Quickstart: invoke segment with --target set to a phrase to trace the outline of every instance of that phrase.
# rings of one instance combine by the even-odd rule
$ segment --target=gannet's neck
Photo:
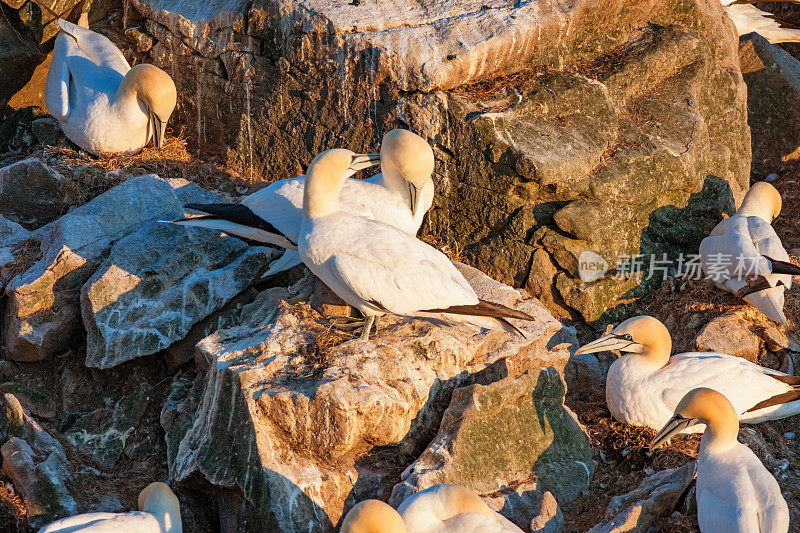
[[[320,168],[313,161],[307,172],[304,189],[303,212],[305,217],[311,219],[319,218],[340,211],[339,192],[342,180],[334,178],[327,173],[325,168]]]
[[[741,207],[737,210],[736,215],[739,215],[747,217],[754,216],[771,223],[772,219],[772,207],[755,201],[748,202],[746,198]]]
[[[645,347],[644,351],[635,357],[655,369],[659,369],[668,364],[671,353],[671,338],[667,332],[667,335],[657,335],[649,338],[646,344],[642,343]]]
[[[725,410],[721,410],[706,416],[707,420],[706,422],[707,426],[702,438],[700,448],[700,453],[720,453],[726,451],[738,443],[737,439],[739,427],[738,419],[735,412],[732,408]]]
[[[381,163],[381,185],[399,195],[408,206],[411,200],[409,188],[410,184],[406,180],[398,168],[386,158],[382,158]]]
[[[782,205],[782,200],[779,192],[773,186],[766,182],[757,182],[750,188],[736,214],[744,216],[756,216],[770,223],[780,213]]]

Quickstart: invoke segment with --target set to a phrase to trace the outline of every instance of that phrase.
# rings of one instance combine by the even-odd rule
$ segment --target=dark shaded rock
[[[70,206],[77,200],[79,193],[75,185],[49,166],[37,158],[29,158],[0,169],[0,212],[29,229],[35,229],[55,220],[67,212]]]
[[[15,93],[24,86],[31,77],[36,67],[44,58],[34,43],[27,40],[24,36],[24,31],[14,27],[8,17],[4,14],[0,19],[0,63],[3,75],[3,81],[0,85],[0,109],[4,108]]]

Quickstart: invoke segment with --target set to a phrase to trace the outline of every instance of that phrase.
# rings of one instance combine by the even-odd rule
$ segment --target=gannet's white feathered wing
[[[162,533],[163,529],[156,517],[149,513],[138,511],[124,513],[111,513],[101,512],[82,514],[58,520],[40,529],[38,533],[70,533],[74,532],[99,533]]]
[[[734,215],[720,222],[714,229],[701,243],[699,251],[701,264],[705,273],[720,288],[736,294],[745,289],[749,281],[753,283],[762,278],[768,283],[769,288],[762,289],[743,296],[744,299],[759,309],[770,318],[781,323],[787,323],[783,310],[784,291],[791,287],[792,276],[788,274],[775,274],[770,259],[788,263],[791,259],[770,223],[756,216]]]
[[[641,364],[636,355],[627,355],[615,361],[609,370],[606,389],[607,405],[615,419],[636,426],[645,426],[658,430],[669,420],[681,399],[691,390],[702,387],[717,390],[728,398],[742,422],[753,423],[782,418],[800,412],[800,377],[787,375],[755,364],[739,357],[713,352],[690,352],[672,356],[666,366],[638,379]],[[687,433],[703,432],[705,425],[695,425],[683,431]]]
[[[771,13],[760,10],[750,4],[758,0],[750,2],[739,0],[721,0],[724,10],[733,21],[740,36],[753,32],[757,33],[772,43],[791,42],[800,42],[800,30],[788,23],[777,18]]]
[[[721,452],[710,454],[701,449],[699,458],[697,487],[698,520],[701,531],[705,533],[719,533],[735,531],[760,533],[765,532],[783,533],[789,530],[789,511],[776,480],[765,468],[753,452],[746,446],[737,442],[730,448]]]

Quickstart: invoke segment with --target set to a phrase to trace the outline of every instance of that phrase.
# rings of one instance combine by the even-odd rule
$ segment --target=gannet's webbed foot
[[[370,331],[374,325],[377,332],[377,327],[378,323],[377,320],[377,316],[367,316],[365,319],[365,323],[364,328],[360,337],[360,341],[367,342],[369,339]]]
[[[333,327],[339,330],[348,332],[356,330],[363,327],[365,324],[365,319],[358,317],[354,317],[342,315],[327,315],[326,317],[330,322]]]

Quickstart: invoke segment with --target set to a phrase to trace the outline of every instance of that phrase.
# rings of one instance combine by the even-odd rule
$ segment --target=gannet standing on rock
[[[647,316],[639,316],[623,322],[610,333],[578,349],[575,355],[615,350],[627,353],[612,363],[608,372],[606,384],[606,401],[612,416],[618,421],[635,426],[643,426],[658,430],[666,423],[685,394],[698,387],[707,387],[719,391],[729,399],[742,422],[755,423],[782,418],[800,413],[800,376],[792,376],[754,364],[742,358],[717,352],[690,352],[670,356],[672,346],[670,333],[658,319]],[[684,429],[685,432],[703,432],[703,427],[696,426]]]
[[[367,500],[356,505],[347,515],[342,524],[341,533],[522,533],[521,529],[501,515],[494,511],[475,493],[459,485],[436,485],[412,495],[403,502],[397,510],[387,504],[377,500]]]
[[[800,268],[790,263],[789,256],[771,225],[771,221],[780,213],[782,202],[780,195],[773,186],[765,182],[758,182],[750,188],[736,214],[720,222],[700,244],[700,261],[706,276],[711,278],[718,287],[738,295],[761,311],[770,318],[782,324],[787,324],[783,310],[785,290],[791,287],[792,275],[800,275]]]
[[[340,192],[341,210],[389,224],[411,235],[416,235],[426,213],[431,207],[434,195],[434,185],[431,178],[434,168],[434,154],[425,139],[407,130],[395,129],[383,136],[380,152],[381,173],[367,179],[345,179]],[[208,227],[238,236],[271,244],[285,241],[272,235],[265,223],[293,243],[297,242],[302,216],[305,175],[290,179],[280,180],[248,196],[239,204],[191,204],[185,207],[207,213],[208,216],[180,220],[175,222],[183,225]],[[289,248],[282,257],[271,265],[267,275],[291,268],[301,262],[299,254],[286,244],[278,245]],[[346,178],[350,177],[355,171],[348,171]]]
[[[390,314],[424,318],[453,323],[466,322],[481,327],[520,333],[506,318],[533,320],[529,315],[498,304],[480,300],[468,282],[445,255],[407,233],[387,224],[342,211],[339,199],[341,186],[347,171],[352,167],[354,154],[348,150],[334,149],[319,154],[310,164],[306,177],[303,206],[303,217],[298,240],[298,250],[305,265],[345,302],[361,311],[366,319],[362,340],[368,340],[370,330],[377,317]]]
[[[651,451],[682,429],[697,424],[704,424],[706,428],[701,441],[698,460],[696,496],[699,528],[704,533],[786,533],[789,527],[789,509],[777,482],[752,451],[746,446],[737,441],[739,425],[734,408],[725,396],[714,390],[698,387],[684,396],[676,408],[673,416],[650,443]]]
[[[120,51],[107,37],[59,18],[58,23],[61,31],[56,38],[54,51],[45,86],[45,102],[49,112],[57,119],[67,137],[86,151],[96,155],[116,153],[129,154],[139,152],[153,137],[158,148],[162,148],[167,122],[176,104],[177,94],[174,82],[164,71],[150,64],[142,64],[130,67]]]
[[[721,0],[724,10],[733,21],[736,27],[739,36],[754,32],[759,34],[771,43],[792,42],[800,42],[800,30],[792,24],[778,18],[771,13],[759,10],[753,4],[760,0]]]
[[[182,527],[179,500],[166,484],[159,482],[154,482],[147,486],[139,495],[138,502],[140,510],[126,513],[115,513],[99,512],[82,514],[58,520],[40,529],[38,533],[69,533],[76,532],[99,533],[182,533]]]

